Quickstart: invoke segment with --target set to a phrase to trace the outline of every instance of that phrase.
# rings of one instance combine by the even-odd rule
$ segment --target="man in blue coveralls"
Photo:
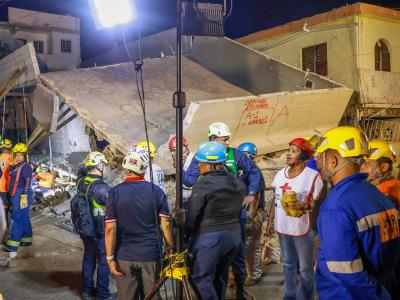
[[[366,180],[367,174],[359,173],[359,168],[363,156],[368,155],[368,142],[363,132],[358,128],[347,126],[341,126],[330,130],[323,134],[317,150],[318,155],[317,160],[323,179],[332,183],[333,187],[321,208],[318,220],[318,231],[320,242],[317,265],[316,280],[319,299],[391,299],[391,295],[398,286],[393,285],[393,269],[400,256],[400,242],[399,215],[393,203]]]
[[[194,241],[191,251],[194,257],[191,277],[203,299],[211,300],[218,299],[224,299],[226,290],[228,268],[240,247],[241,243],[240,213],[246,188],[242,181],[224,169],[224,163],[226,159],[226,148],[218,142],[205,142],[199,146],[196,157],[199,162],[199,170],[203,176],[193,188],[192,195],[189,201],[189,207],[188,222]]]
[[[31,180],[32,182],[32,169],[26,161],[26,156],[28,152],[28,147],[24,144],[20,143],[20,144],[15,145],[12,152],[15,158],[15,164],[11,170],[11,181],[9,191],[12,206],[11,219],[11,225],[10,234],[3,251],[10,252],[16,252],[20,246],[24,247],[32,245],[32,228],[29,213],[29,207],[31,203],[32,197]]]

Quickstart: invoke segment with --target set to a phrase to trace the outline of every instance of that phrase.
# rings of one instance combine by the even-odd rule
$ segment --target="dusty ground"
[[[34,215],[32,219],[34,231],[34,245],[28,248],[22,249],[19,254],[19,258],[13,261],[10,269],[6,271],[0,272],[0,291],[4,296],[6,300],[10,300],[29,299],[33,300],[62,299],[80,299],[81,279],[81,264],[82,252],[80,239],[76,236],[53,225],[58,219],[38,215]],[[265,272],[263,280],[255,286],[249,288],[250,293],[257,299],[279,299],[281,294],[283,283],[282,267],[279,265],[272,265],[264,269]],[[112,279],[112,290],[115,290],[115,284]],[[228,293],[227,298],[231,298]]]

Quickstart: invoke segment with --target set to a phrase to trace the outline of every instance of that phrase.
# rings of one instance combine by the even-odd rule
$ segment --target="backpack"
[[[80,184],[83,178],[78,181],[77,188],[78,189],[77,193],[71,200],[71,218],[74,232],[78,233],[82,237],[96,237],[97,232],[96,229],[92,213],[92,208],[91,197],[93,190],[94,184],[101,180],[92,181],[88,186],[85,193],[80,189]]]

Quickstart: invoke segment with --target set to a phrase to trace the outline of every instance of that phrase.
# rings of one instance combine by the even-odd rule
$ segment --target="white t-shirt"
[[[279,233],[295,236],[299,236],[307,234],[310,228],[310,215],[308,211],[300,218],[287,216],[281,204],[284,191],[294,191],[297,196],[297,200],[303,202],[308,202],[313,201],[318,198],[323,186],[323,182],[319,173],[311,168],[307,167],[298,175],[290,179],[287,172],[289,167],[287,167],[277,172],[271,186],[274,190],[275,196],[275,230]]]
[[[165,185],[164,187],[165,176],[164,172],[161,168],[161,167],[156,164],[153,163],[152,166],[153,174],[153,178],[154,184],[161,188],[165,193]],[[145,179],[147,182],[151,182],[150,173],[150,167],[148,166],[145,173]]]

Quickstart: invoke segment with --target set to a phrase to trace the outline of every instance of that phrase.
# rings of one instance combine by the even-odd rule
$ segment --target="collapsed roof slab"
[[[107,140],[112,146],[122,152],[126,152],[137,142],[145,138],[142,112],[136,87],[134,66],[131,62],[117,65],[95,68],[41,74],[41,82],[49,89],[56,92],[57,96],[63,101],[103,138]],[[172,96],[176,88],[175,76],[176,64],[175,57],[166,57],[144,61],[143,70],[146,110],[150,139],[158,146],[166,142],[175,129],[175,110],[172,106]],[[183,87],[187,94],[187,108],[193,100],[197,102],[213,99],[248,96],[253,94],[231,84],[203,67],[186,58],[183,58]]]

